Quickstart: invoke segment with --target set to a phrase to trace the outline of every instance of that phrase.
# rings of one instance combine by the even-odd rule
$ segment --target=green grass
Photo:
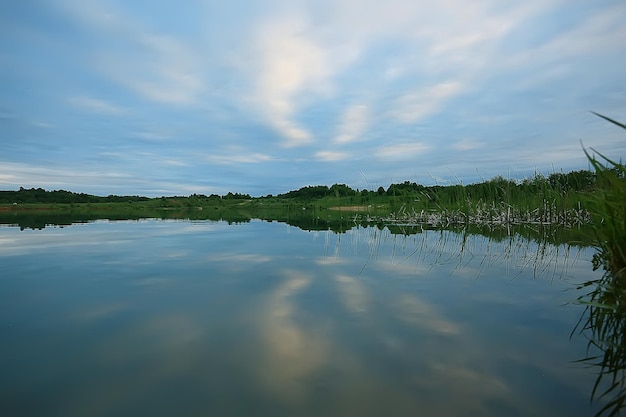
[[[354,190],[342,183],[331,186],[308,186],[276,196],[254,197],[247,195],[229,193],[225,196],[211,195],[198,195],[149,198],[138,196],[114,196],[102,197],[59,190],[27,189],[22,188],[18,191],[0,191],[0,211],[43,209],[78,212],[83,211],[113,210],[132,213],[148,210],[190,210],[199,208],[238,209],[244,207],[250,211],[255,210],[266,212],[270,209],[279,211],[303,209],[317,218],[333,218],[335,214],[328,212],[330,208],[357,206],[359,216],[376,221],[384,219],[402,222],[421,222],[422,213],[440,213],[447,220],[440,225],[451,223],[552,223],[572,226],[586,221],[583,196],[594,187],[595,174],[590,171],[576,171],[568,173],[554,173],[548,176],[538,175],[522,181],[509,180],[500,176],[480,183],[465,185],[459,184],[447,186],[426,186],[407,181],[397,184],[391,184],[386,191],[381,187],[377,190]]]
[[[592,391],[592,400],[602,401],[602,407],[596,415],[618,415],[626,406],[626,206],[626,167],[623,163],[612,160],[595,150],[585,152],[597,175],[597,189],[590,197],[588,206],[593,220],[592,224],[595,235],[595,244],[597,251],[593,258],[594,270],[600,269],[604,271],[601,278],[588,281],[582,285],[580,289],[589,289],[588,293],[578,300],[587,307],[577,327],[588,337],[588,356],[580,361],[599,367],[598,377]],[[598,114],[598,116],[625,130],[626,126],[614,120]]]

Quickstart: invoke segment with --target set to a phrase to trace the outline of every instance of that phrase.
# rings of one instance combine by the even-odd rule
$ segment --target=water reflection
[[[307,231],[318,232],[331,231],[336,234],[344,234],[355,228],[375,228],[393,235],[406,236],[419,234],[425,231],[439,229],[425,224],[394,224],[372,223],[367,217],[351,216],[323,219],[306,211],[294,210],[265,212],[259,208],[253,211],[239,210],[235,207],[217,207],[212,210],[144,210],[115,212],[106,210],[100,212],[95,209],[88,211],[38,211],[34,210],[0,211],[0,224],[18,227],[22,230],[41,230],[48,226],[61,227],[101,221],[103,219],[110,221],[157,219],[186,221],[190,223],[209,220],[217,222],[222,221],[229,225],[244,224],[256,219],[271,222],[281,222]],[[536,224],[504,225],[491,224],[481,225],[468,224],[447,228],[458,233],[487,236],[496,241],[507,240],[510,236],[519,235],[532,241],[588,246],[593,244],[590,227],[574,228]]]
[[[310,232],[283,224],[254,221],[231,226],[225,223],[151,220],[136,222],[98,222],[58,229],[24,230],[0,227],[0,241],[12,243],[0,248],[3,275],[0,281],[0,401],[12,415],[226,415],[289,416],[472,415],[589,415],[588,392],[595,376],[570,363],[584,352],[586,341],[575,336],[570,344],[567,339],[580,310],[569,303],[577,297],[570,284],[588,275],[590,253],[583,248],[570,253],[565,245],[541,244],[518,235],[499,239],[450,231],[424,231],[414,234],[397,234],[388,229],[355,227],[338,234],[328,231]]]
[[[441,314],[431,305],[416,297],[404,293],[392,301],[393,309],[397,318],[408,323],[418,327],[422,327],[424,331],[445,335],[449,334],[452,335],[459,333],[459,329],[456,324],[443,318]]]
[[[598,368],[598,375],[592,393],[592,398],[603,400],[603,406],[597,415],[619,415],[620,411],[626,407],[626,289],[623,282],[626,270],[622,269],[617,271],[606,268],[606,273],[602,278],[588,281],[580,287],[589,292],[579,298],[586,308],[577,327],[589,339],[587,353],[588,355],[580,361]]]
[[[259,327],[263,349],[262,359],[259,369],[261,385],[282,400],[297,404],[310,400],[310,380],[328,361],[330,346],[330,324],[320,323],[316,320],[306,325],[299,323],[299,314],[296,296],[310,284],[312,278],[297,271],[286,271],[286,280],[268,295],[265,305],[260,315]]]
[[[370,297],[364,285],[360,282],[358,278],[340,274],[335,277],[338,285],[339,292],[344,304],[348,310],[355,314],[367,312]]]

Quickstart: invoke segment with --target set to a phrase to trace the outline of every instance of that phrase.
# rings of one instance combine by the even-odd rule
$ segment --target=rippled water
[[[578,295],[575,285],[591,277],[590,250],[534,243],[515,236],[499,241],[480,236],[431,231],[405,236],[374,228],[356,228],[341,234],[305,231],[285,224],[256,221],[230,225],[223,222],[146,220],[121,222],[100,222],[34,230],[0,227],[0,404],[6,416],[218,416],[414,416],[590,415],[589,395],[596,376],[574,361],[584,356],[586,341],[576,335],[568,338],[583,309],[572,303]]]

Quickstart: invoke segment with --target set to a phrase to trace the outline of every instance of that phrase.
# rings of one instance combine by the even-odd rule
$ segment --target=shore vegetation
[[[427,186],[408,181],[392,184],[387,188],[355,190],[344,184],[308,186],[282,194],[252,197],[248,194],[230,192],[224,195],[193,194],[188,196],[165,196],[153,198],[142,196],[99,196],[62,190],[46,190],[39,188],[0,191],[0,217],[8,212],[38,212],[79,213],[87,215],[136,215],[186,211],[241,212],[253,218],[267,219],[274,212],[282,218],[284,213],[304,212],[308,217],[322,221],[331,221],[348,217],[367,222],[383,222],[387,224],[425,224],[441,227],[466,224],[482,225],[489,224],[532,224],[578,226],[591,222],[587,198],[599,188],[596,171],[580,170],[567,173],[555,173],[545,176],[538,174],[531,178],[517,181],[500,176],[478,183],[466,185],[459,184]]]

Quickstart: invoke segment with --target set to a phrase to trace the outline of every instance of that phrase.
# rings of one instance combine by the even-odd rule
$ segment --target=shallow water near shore
[[[583,311],[576,301],[576,285],[591,278],[591,249],[539,243],[514,236],[499,240],[447,231],[425,231],[411,235],[393,234],[386,228],[356,227],[343,233],[303,230],[283,223],[255,221],[235,225],[217,221],[151,220],[111,222],[103,221],[34,230],[0,226],[0,403],[10,416],[242,415],[283,416],[530,415],[588,416],[594,411],[588,400],[596,375],[575,361],[585,356],[586,339],[571,332]]]

